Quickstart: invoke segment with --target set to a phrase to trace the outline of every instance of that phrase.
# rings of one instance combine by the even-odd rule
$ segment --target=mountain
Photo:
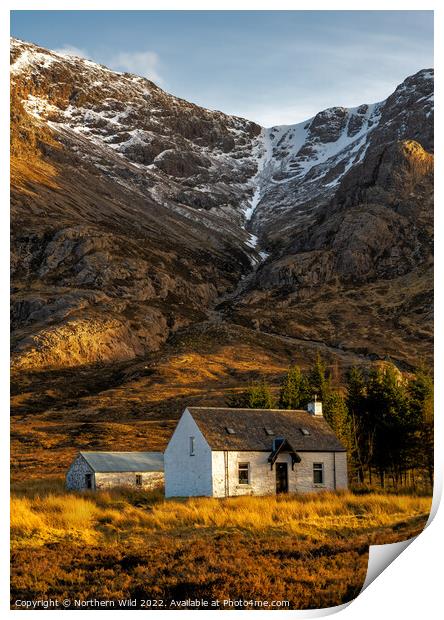
[[[126,359],[160,347],[172,330],[203,318],[212,300],[235,283],[259,259],[250,234],[242,226],[251,193],[261,129],[249,121],[206,110],[167,94],[146,79],[115,73],[84,59],[62,56],[13,39],[12,44],[12,127],[13,326],[18,368],[34,368]]]
[[[132,417],[157,420],[148,445],[158,448],[165,433],[164,420],[176,415],[184,403],[221,404],[226,394],[265,372],[273,382],[292,361],[305,366],[320,351],[330,364],[345,367],[387,358],[407,371],[432,355],[433,115],[433,71],[423,70],[405,80],[384,102],[322,111],[301,124],[263,128],[248,120],[208,110],[168,94],[146,78],[111,71],[86,59],[56,53],[13,38],[11,44],[11,215],[13,411],[22,416],[17,450],[34,441],[37,452],[43,440],[36,429],[64,420],[60,450],[68,450],[79,434],[78,423],[122,421]],[[123,445],[123,434],[113,426],[90,446]]]
[[[372,105],[362,105],[355,109],[334,108],[321,112],[306,122],[297,125],[267,129],[265,135],[268,156],[261,177],[261,190],[252,225],[270,256],[259,267],[251,284],[231,310],[233,320],[267,331],[323,341],[341,348],[373,356],[388,356],[411,365],[430,358],[432,337],[433,151],[433,72],[424,70],[405,80],[386,101]]]

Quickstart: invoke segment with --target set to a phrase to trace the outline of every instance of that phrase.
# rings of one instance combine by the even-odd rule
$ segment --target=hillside
[[[35,473],[48,466],[56,472],[63,469],[77,447],[162,448],[184,403],[221,404],[229,393],[265,372],[273,384],[292,361],[306,367],[319,351],[332,366],[343,368],[387,358],[406,371],[432,356],[433,74],[428,69],[408,78],[382,103],[325,110],[297,125],[262,128],[250,121],[209,110],[172,96],[144,78],[115,72],[85,59],[58,54],[13,38],[11,42],[11,132],[13,459],[14,475],[21,476],[23,465]]]

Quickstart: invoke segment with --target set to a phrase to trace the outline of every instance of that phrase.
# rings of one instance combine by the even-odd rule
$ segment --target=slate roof
[[[135,472],[164,471],[164,458],[163,453],[159,452],[98,452],[80,451],[81,455],[95,472]]]
[[[294,451],[319,451],[342,452],[346,450],[323,417],[316,417],[303,410],[249,409],[198,407],[187,407],[189,411],[212,450],[259,451],[273,451],[273,437],[284,437],[291,445]],[[305,429],[310,433],[304,435],[301,429]],[[273,431],[273,435],[267,434],[266,429]],[[234,434],[227,432],[227,428],[232,429]]]

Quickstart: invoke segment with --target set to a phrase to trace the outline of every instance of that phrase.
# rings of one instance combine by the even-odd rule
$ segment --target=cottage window
[[[273,439],[273,451],[277,450],[282,443],[284,442],[284,438],[282,437],[277,437]]]
[[[313,463],[313,480],[314,484],[323,484],[324,482],[324,464],[322,463]]]
[[[135,481],[136,486],[142,486],[142,475],[140,474],[136,474]]]
[[[189,450],[190,456],[194,456],[195,454],[195,436],[194,438],[193,436],[189,438]]]
[[[87,473],[86,475],[85,473],[85,485],[87,489],[92,489],[92,475],[91,473]]]
[[[250,484],[250,464],[248,463],[239,463],[238,468],[239,484]]]

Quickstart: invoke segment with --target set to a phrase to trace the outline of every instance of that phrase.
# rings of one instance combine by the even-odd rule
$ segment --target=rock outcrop
[[[15,39],[11,48],[12,119],[11,124],[12,250],[13,285],[12,312],[14,369],[27,371],[117,362],[139,357],[161,348],[176,330],[207,321],[229,321],[254,329],[381,357],[387,355],[407,365],[431,354],[433,150],[433,73],[426,69],[406,79],[386,101],[350,109],[337,107],[320,112],[302,124],[265,129],[247,120],[202,108],[170,95],[145,78],[114,72],[87,60],[58,54]]]

